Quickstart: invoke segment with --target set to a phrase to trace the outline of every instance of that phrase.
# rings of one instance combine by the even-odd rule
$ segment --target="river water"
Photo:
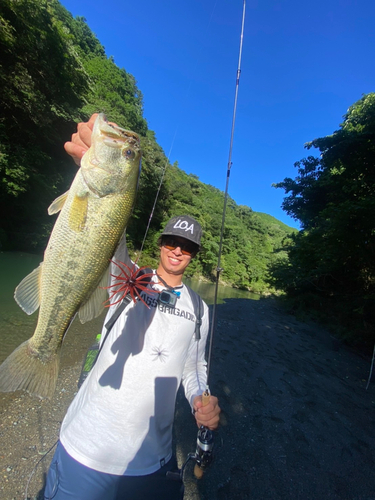
[[[37,322],[38,312],[29,316],[18,306],[13,297],[15,288],[23,278],[39,265],[42,260],[42,256],[18,252],[0,252],[0,363],[20,344],[32,336]],[[95,338],[95,332],[99,332],[104,318],[104,314],[98,318],[83,325],[76,319],[69,330],[69,335],[77,334],[83,337]],[[199,293],[209,306],[214,303],[215,284],[190,280],[186,280],[186,284]],[[219,286],[218,291],[218,303],[222,303],[227,298],[244,298],[256,300],[260,299],[258,295],[229,287]],[[89,340],[87,346],[91,345]]]

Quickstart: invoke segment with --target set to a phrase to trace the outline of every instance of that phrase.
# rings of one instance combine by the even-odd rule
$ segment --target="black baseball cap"
[[[173,235],[184,238],[194,243],[200,247],[202,233],[202,229],[200,224],[193,218],[187,215],[177,216],[170,219],[166,225],[160,237]]]

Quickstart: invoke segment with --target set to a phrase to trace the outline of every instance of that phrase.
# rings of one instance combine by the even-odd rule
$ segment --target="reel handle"
[[[194,467],[194,474],[197,479],[201,479],[204,473],[203,469],[196,463]],[[210,394],[208,389],[206,389],[204,393],[202,395],[202,405],[205,406],[209,403],[210,399]]]

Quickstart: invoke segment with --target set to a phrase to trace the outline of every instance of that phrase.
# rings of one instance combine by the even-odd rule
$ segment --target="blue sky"
[[[303,149],[306,142],[332,133],[337,130],[347,109],[364,94],[375,91],[375,28],[375,2],[371,0],[317,0],[310,2],[291,0],[247,0],[243,49],[229,193],[237,203],[249,206],[256,211],[268,213],[287,224],[298,228],[299,224],[284,213],[280,206],[285,195],[283,190],[272,188],[271,184],[296,175],[295,162],[316,151]],[[172,164],[175,160],[184,171],[198,175],[200,180],[224,191],[226,178],[240,40],[243,0],[141,0],[135,1],[62,0],[62,4],[75,16],[83,16],[106,50],[107,55],[114,57],[116,64],[134,76],[144,98],[144,115]]]

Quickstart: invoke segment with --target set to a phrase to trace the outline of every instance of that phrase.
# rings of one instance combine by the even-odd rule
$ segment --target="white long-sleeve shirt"
[[[194,397],[203,393],[206,387],[206,364],[204,355],[209,326],[208,306],[204,304],[201,329],[201,340],[195,340],[195,311],[187,288],[183,285],[175,290],[181,293],[174,309],[157,302],[157,294],[150,291],[142,292],[142,297],[150,305],[149,309],[140,301],[130,303],[118,318],[105,341],[97,361],[69,408],[61,427],[60,439],[67,452],[80,463],[98,471],[119,475],[145,475],[154,472],[172,456],[172,429],[177,391],[182,380],[187,399],[191,405]],[[131,265],[124,242],[116,253],[116,259]],[[107,314],[105,325],[114,311],[116,306],[112,306]],[[119,274],[119,270],[114,266],[111,274]],[[156,289],[164,288],[159,285],[151,285]],[[102,339],[107,330],[103,326]],[[152,281],[158,281],[155,274]]]

